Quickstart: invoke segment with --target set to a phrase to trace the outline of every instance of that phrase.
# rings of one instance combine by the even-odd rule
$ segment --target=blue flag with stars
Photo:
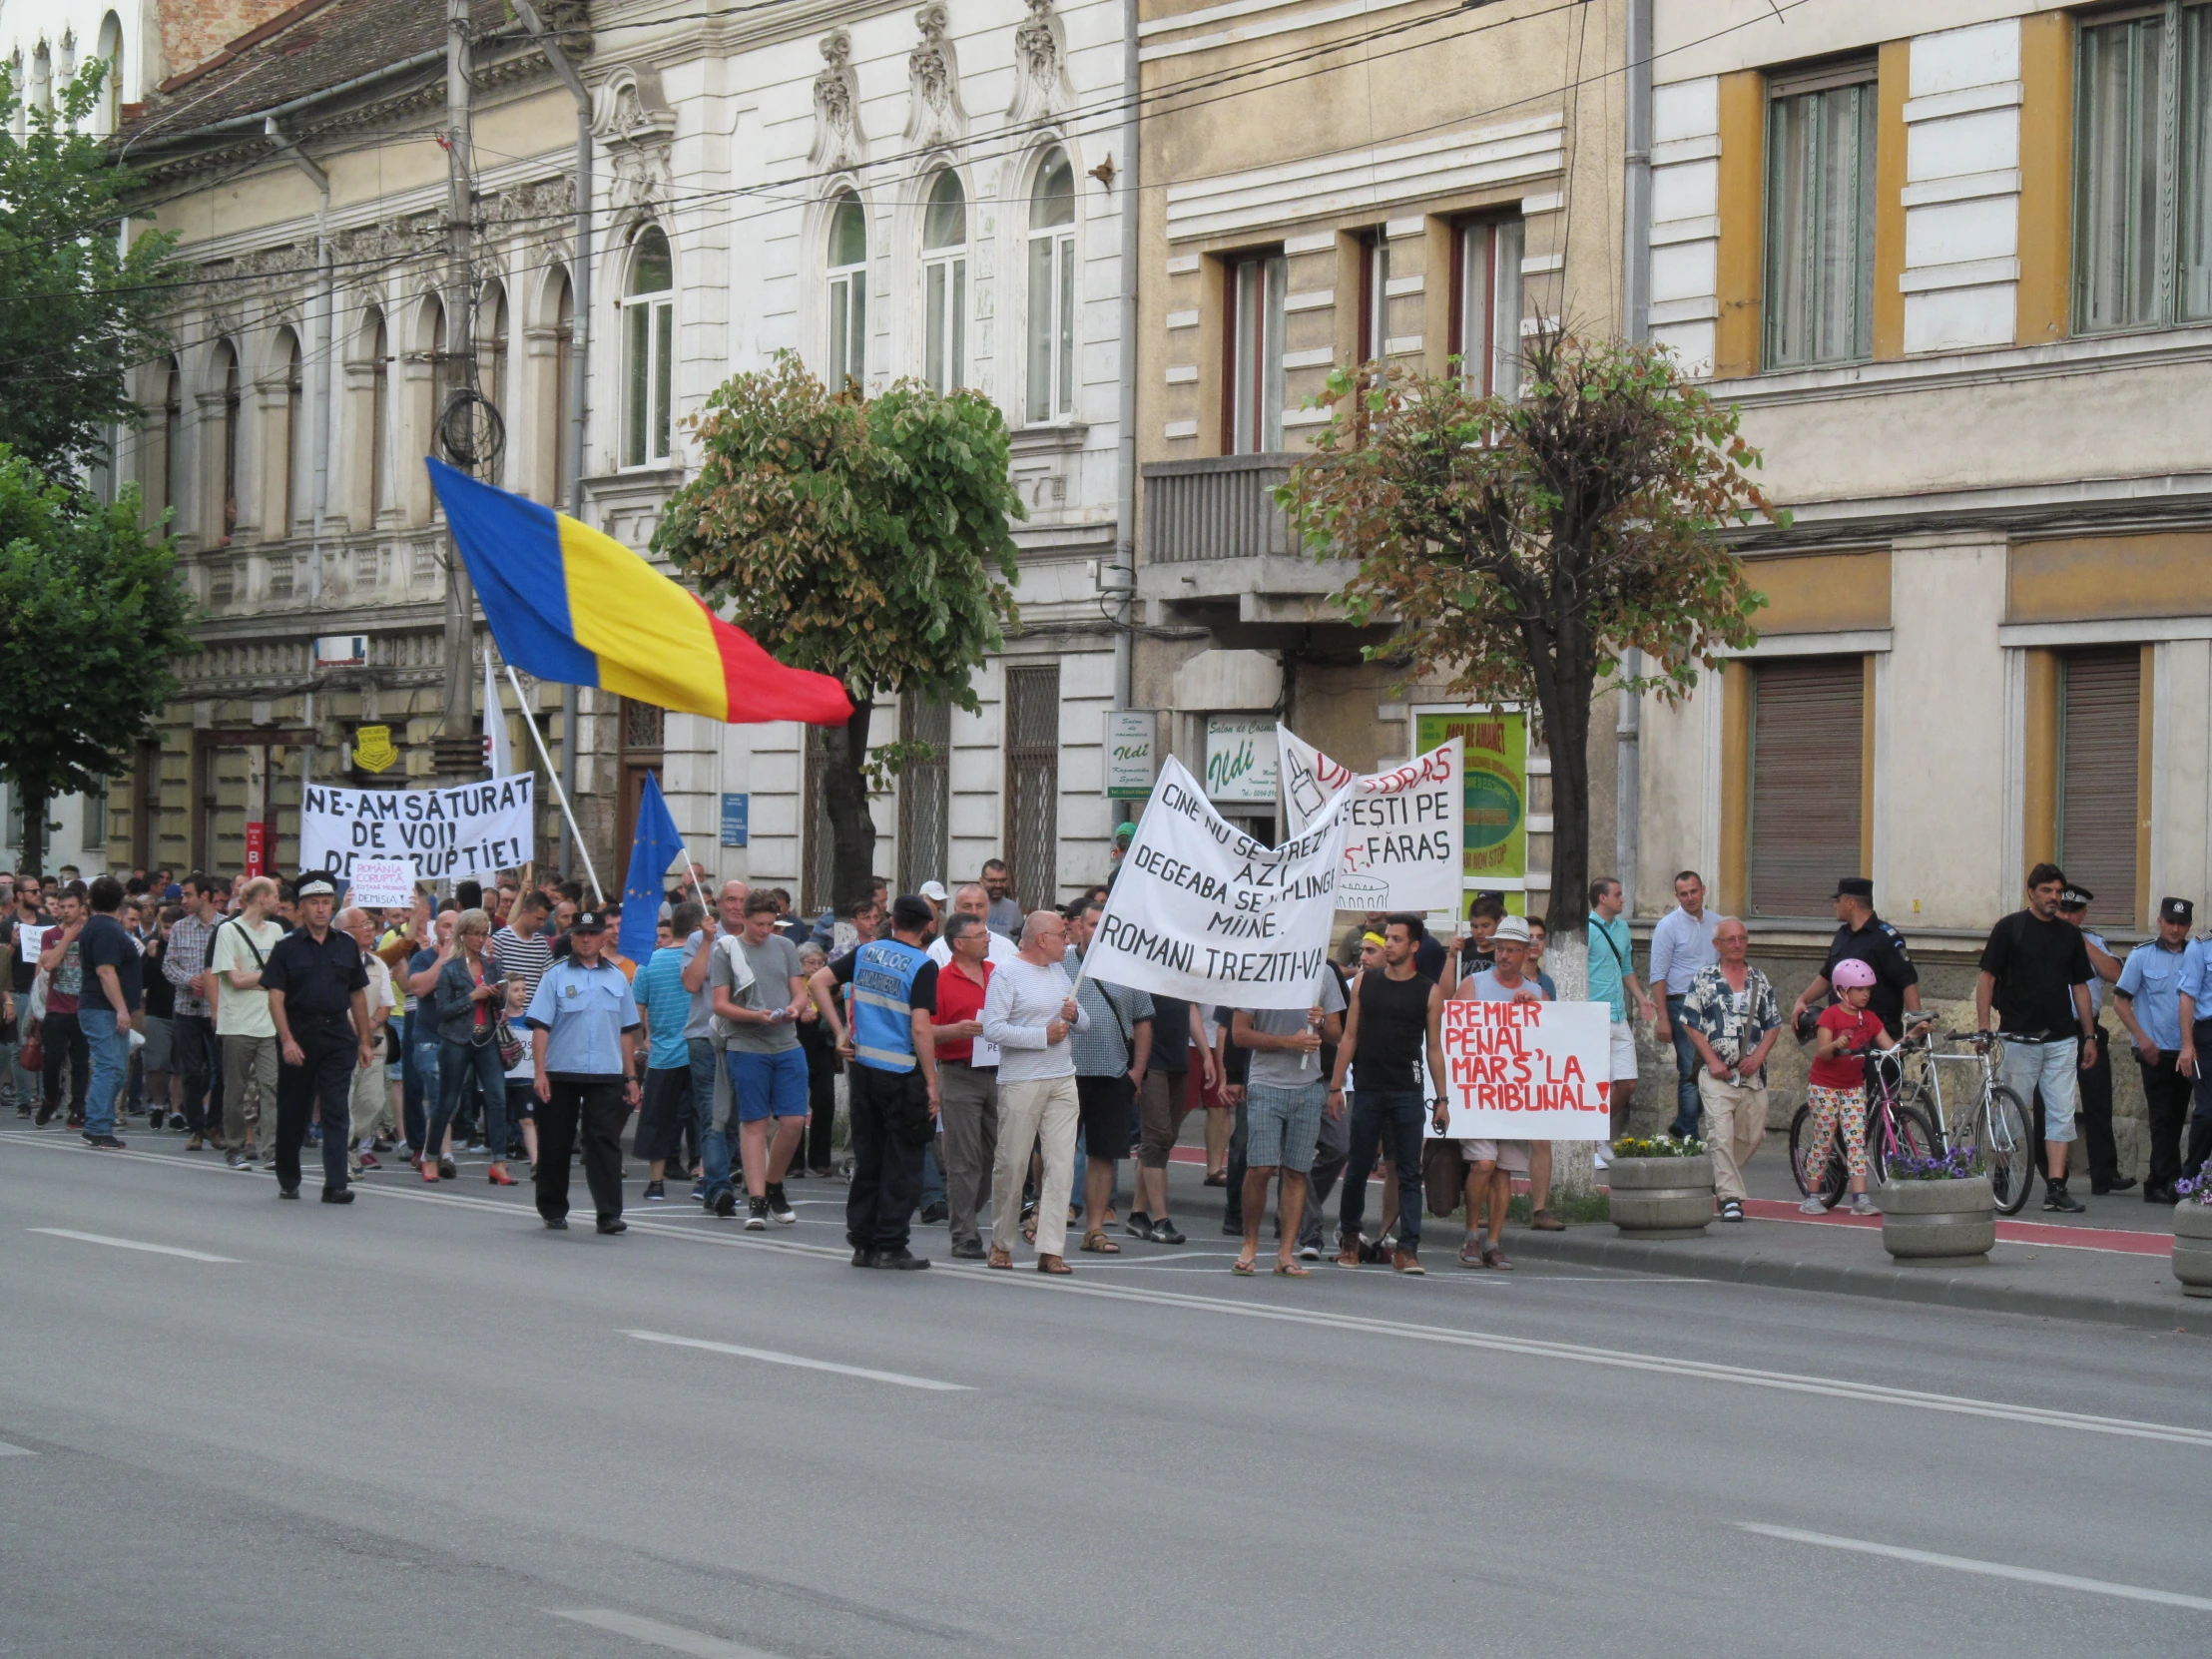
[[[646,774],[623,895],[623,908],[617,946],[622,955],[642,964],[649,959],[656,945],[659,909],[664,897],[663,881],[670,865],[684,846],[655,776]]]

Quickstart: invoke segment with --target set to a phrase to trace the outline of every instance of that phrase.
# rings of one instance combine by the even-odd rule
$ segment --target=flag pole
[[[573,814],[571,805],[560,781],[560,776],[550,759],[534,718],[530,713],[512,663],[505,666],[506,676],[517,698],[518,705],[541,760],[544,764],[574,844],[582,857],[598,901],[604,905],[604,891]],[[565,740],[573,749],[576,734],[568,733]]]

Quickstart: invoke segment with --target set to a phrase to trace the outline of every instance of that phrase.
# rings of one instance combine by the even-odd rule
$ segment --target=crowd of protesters
[[[1066,1275],[1069,1252],[1118,1255],[1117,1235],[1181,1246],[1165,1173],[1191,1113],[1204,1113],[1205,1185],[1226,1188],[1223,1232],[1242,1241],[1232,1271],[1256,1274],[1271,1189],[1276,1209],[1275,1275],[1302,1278],[1325,1253],[1326,1207],[1340,1182],[1333,1259],[1420,1274],[1421,1214],[1466,1206],[1465,1267],[1509,1270],[1500,1240],[1514,1176],[1527,1183],[1532,1229],[1555,1232],[1549,1142],[1444,1139],[1439,1024],[1444,1000],[1551,1000],[1544,925],[1481,893],[1448,944],[1415,915],[1372,915],[1354,928],[1301,1010],[1197,1005],[1103,981],[1083,965],[1112,883],[1025,914],[998,859],[972,883],[891,897],[882,881],[838,915],[799,916],[788,892],[688,871],[659,907],[656,948],[640,962],[614,948],[621,914],[571,881],[463,883],[402,910],[348,907],[334,878],[185,874],[0,876],[9,962],[3,1078],[19,1117],[68,1123],[93,1149],[118,1150],[130,1115],[240,1167],[274,1168],[283,1197],[299,1196],[303,1150],[320,1149],[324,1202],[345,1203],[364,1172],[402,1170],[426,1185],[458,1180],[463,1159],[503,1187],[526,1165],[544,1224],[567,1228],[571,1163],[580,1156],[600,1233],[624,1231],[627,1129],[646,1208],[678,1194],[753,1231],[797,1221],[786,1181],[843,1176],[853,1265],[911,1271],[914,1221],[946,1223],[952,1258]],[[1682,871],[1639,978],[1617,880],[1591,884],[1587,996],[1610,1007],[1613,1132],[1626,1130],[1640,1017],[1678,1059],[1673,1135],[1702,1137],[1713,1155],[1721,1220],[1744,1219],[1744,1168],[1765,1134],[1770,1054],[1786,1023],[1815,1044],[1809,1100],[1847,1167],[1850,1205],[1867,1207],[1862,1056],[1925,1024],[1911,952],[1858,876],[1838,882],[1838,933],[1822,968],[1786,1018],[1738,920],[1708,910],[1700,877]],[[2050,1210],[2078,1210],[2067,1189],[2068,1147],[2082,1121],[2095,1191],[2127,1189],[2111,1149],[2109,1071],[2094,1022],[2108,983],[2151,1095],[2151,1199],[2212,1152],[2196,1051],[2212,1041],[2212,944],[2190,940],[2188,901],[2165,900],[2157,937],[2120,958],[2080,922],[2091,895],[2039,865],[2024,909],[1996,926],[1981,959],[1978,1025],[2005,1033],[2005,1072],[2036,1105]],[[2179,1142],[2193,1082],[2201,1101],[2186,1153]],[[1382,1175],[1381,1210],[1368,1227],[1369,1173]],[[841,1073],[845,1158],[835,1137]]]

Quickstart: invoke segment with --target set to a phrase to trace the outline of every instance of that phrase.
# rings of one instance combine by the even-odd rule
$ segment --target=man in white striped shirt
[[[492,934],[492,949],[501,975],[509,977],[519,974],[526,984],[526,999],[534,998],[538,983],[553,961],[552,946],[542,933],[548,911],[542,894],[533,890],[517,895],[508,922]]]

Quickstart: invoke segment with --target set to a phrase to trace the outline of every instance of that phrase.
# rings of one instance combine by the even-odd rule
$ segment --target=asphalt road
[[[0,1133],[0,1655],[53,1659],[440,1655],[467,1659],[1055,1654],[1306,1655],[2204,1654],[2212,1595],[2204,1494],[2212,1457],[2212,1351],[2206,1341],[1704,1283],[1567,1271],[1464,1274],[1437,1248],[1424,1281],[1323,1267],[1307,1282],[1232,1279],[1219,1236],[1079,1265],[1066,1282],[945,1263],[917,1276],[852,1271],[841,1243],[839,1187],[795,1182],[803,1223],[763,1238],[671,1204],[619,1239],[543,1232],[518,1192],[373,1179],[348,1209],[276,1202],[274,1181],[177,1154],[174,1137],[102,1156],[48,1133]]]

